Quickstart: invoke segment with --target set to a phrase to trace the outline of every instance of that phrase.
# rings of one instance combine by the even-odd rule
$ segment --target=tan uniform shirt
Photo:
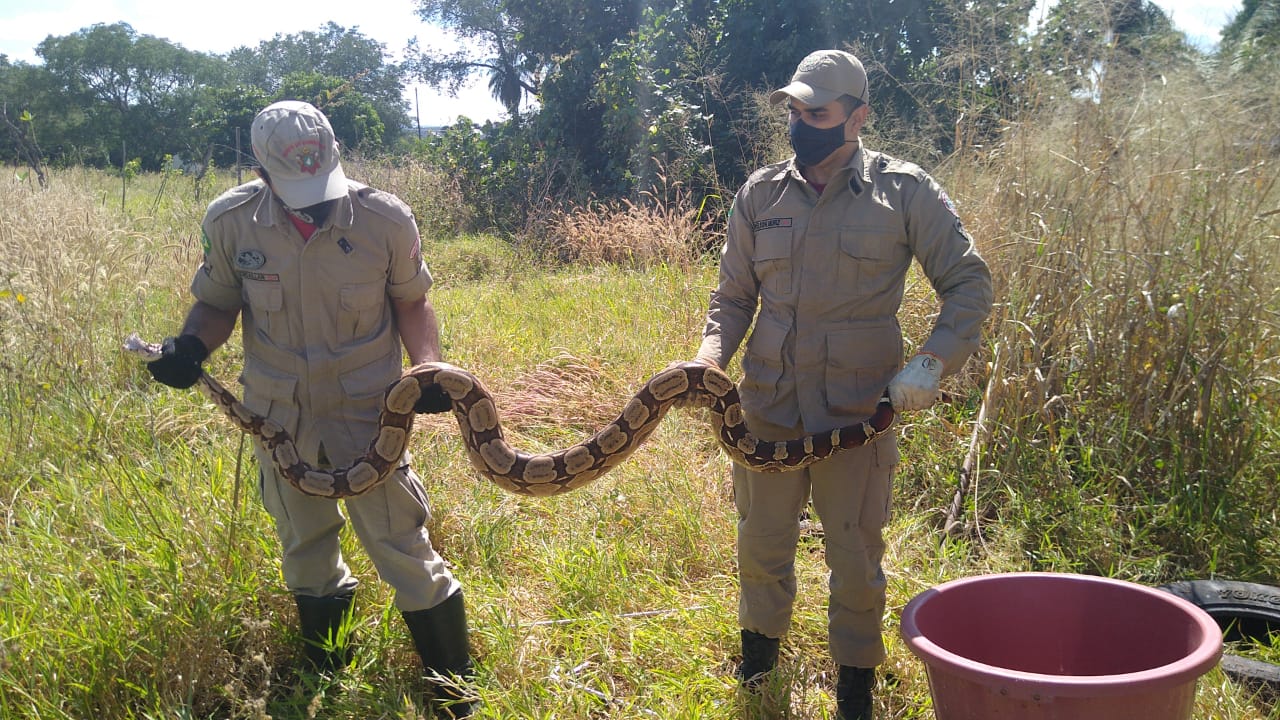
[[[279,423],[292,434],[303,459],[317,463],[321,446],[330,465],[344,467],[365,451],[374,435],[384,389],[402,373],[402,347],[393,317],[391,299],[411,300],[425,295],[433,280],[421,257],[419,236],[411,210],[394,196],[351,181],[347,197],[340,198],[326,226],[305,241],[264,183],[257,180],[232,189],[211,203],[203,221],[205,258],[190,287],[196,298],[224,311],[241,310],[245,362],[241,378],[247,407]]]
[[[896,315],[903,298],[905,277],[913,258],[918,260],[941,300],[941,311],[923,348],[943,358],[947,372],[955,372],[978,346],[980,330],[992,304],[991,275],[941,187],[919,167],[864,148],[857,151],[846,168],[836,174],[821,196],[800,174],[792,159],[755,171],[736,195],[721,260],[718,288],[711,295],[704,337],[698,356],[726,366],[755,321],[743,355],[742,399],[747,413],[783,427],[802,427],[807,432],[822,432],[866,417],[903,362],[903,338]]]

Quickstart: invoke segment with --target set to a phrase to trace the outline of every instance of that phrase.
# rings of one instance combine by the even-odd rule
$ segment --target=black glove
[[[202,374],[201,364],[209,355],[207,348],[200,338],[191,334],[183,334],[175,338],[171,337],[164,340],[162,348],[162,357],[147,364],[148,370],[156,381],[175,388],[186,389],[194,385]]]
[[[438,385],[430,385],[424,389],[419,399],[415,404],[414,411],[421,414],[430,414],[446,412],[452,410],[452,400],[446,391]]]

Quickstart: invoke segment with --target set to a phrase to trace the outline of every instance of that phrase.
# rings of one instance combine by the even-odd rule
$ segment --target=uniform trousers
[[[881,565],[885,547],[881,533],[890,516],[892,479],[897,457],[895,438],[888,436],[864,446],[842,452],[800,470],[782,473],[758,473],[735,463],[733,470],[735,501],[738,513],[739,619],[742,628],[777,639],[788,630],[797,593],[795,559],[800,529],[800,516],[810,498],[823,526],[828,577],[828,633],[830,654],[838,665],[872,668],[885,660],[885,649],[881,632],[885,603],[886,580]],[[748,423],[757,436],[778,439],[800,437],[804,433],[751,418]]]
[[[260,470],[260,491],[264,506],[273,519],[282,547],[282,571],[287,588],[294,594],[324,597],[350,592],[358,583],[342,556],[339,540],[341,529],[349,518],[353,530],[381,578],[395,590],[395,606],[404,613],[435,607],[461,589],[459,584],[433,547],[426,527],[432,516],[424,488],[415,473],[406,464],[392,473],[381,485],[361,495],[344,499],[346,514],[337,500],[308,495],[297,490],[284,478],[260,446],[255,448]]]

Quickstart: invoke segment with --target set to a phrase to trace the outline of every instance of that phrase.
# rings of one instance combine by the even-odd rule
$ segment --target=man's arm
[[[214,306],[197,300],[189,311],[180,335],[164,339],[161,357],[148,363],[148,370],[157,381],[174,388],[185,389],[195,385],[202,373],[202,364],[212,351],[226,342],[234,328],[240,309],[221,310]]]
[[[759,288],[752,264],[755,242],[751,219],[752,210],[747,202],[747,186],[739,190],[731,208],[725,242],[721,254],[718,287],[711,293],[701,345],[694,360],[725,369],[744,339],[753,320],[759,299]]]
[[[415,299],[409,300],[392,299],[392,308],[399,334],[409,356],[411,365],[416,365],[426,362],[438,361],[442,359],[437,318],[432,304],[425,294]]]
[[[183,325],[182,334],[194,335],[200,339],[210,353],[228,340],[233,331],[240,312],[239,308],[232,310],[223,310],[202,301],[197,300],[190,309]]]

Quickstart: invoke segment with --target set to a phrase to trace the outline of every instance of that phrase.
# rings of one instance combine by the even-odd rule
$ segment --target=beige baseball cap
[[[823,106],[843,95],[849,95],[869,104],[868,79],[862,63],[851,54],[837,50],[822,50],[811,53],[800,62],[789,84],[771,94],[769,99],[771,104],[778,104],[790,97],[808,106]]]
[[[280,101],[268,106],[258,113],[252,124],[251,138],[254,155],[268,174],[273,192],[289,207],[297,209],[341,197],[347,193],[347,182],[340,163],[338,146],[330,123],[322,112],[308,103],[299,101]]]

